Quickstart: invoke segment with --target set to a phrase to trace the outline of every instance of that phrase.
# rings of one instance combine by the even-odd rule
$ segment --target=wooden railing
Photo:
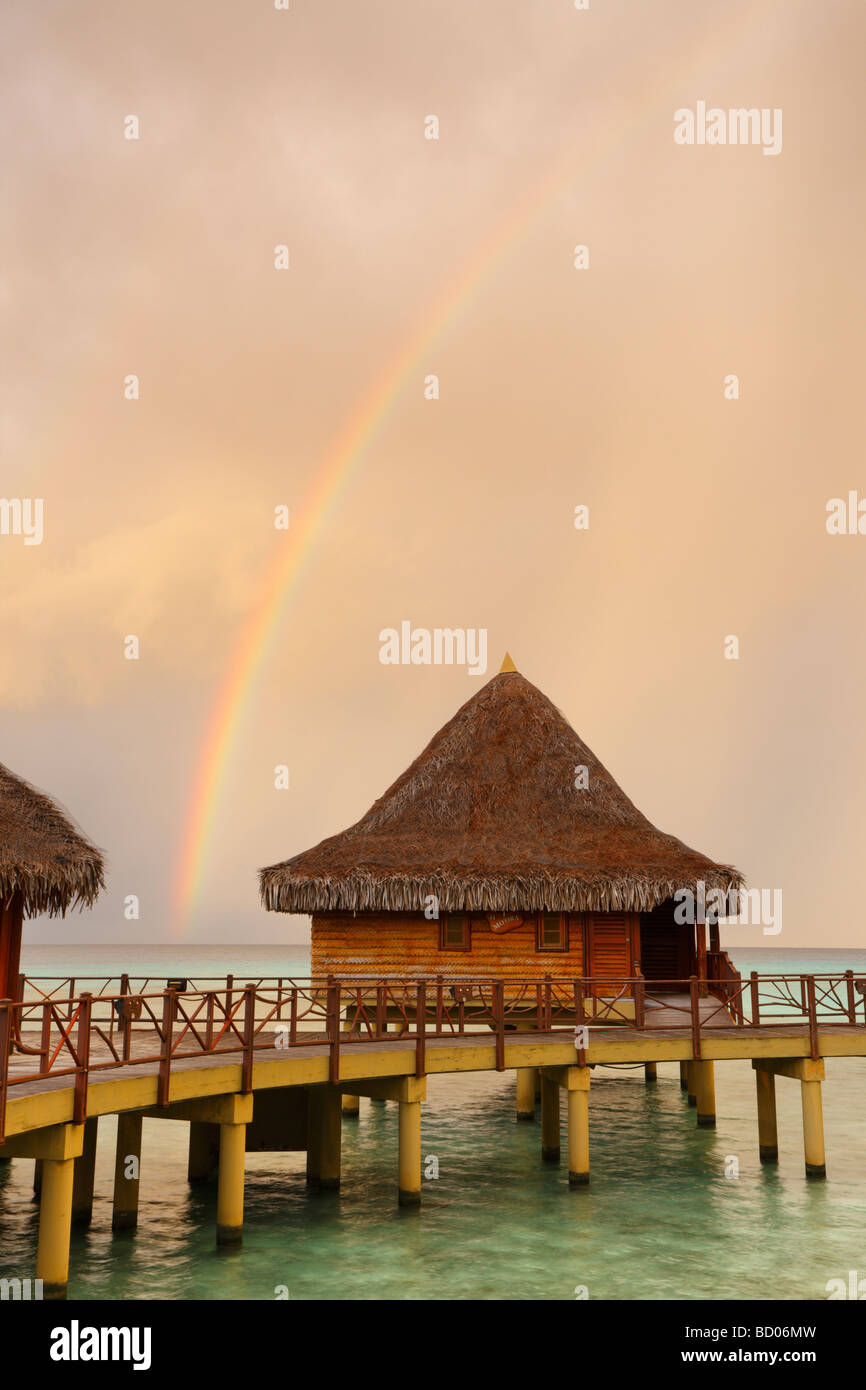
[[[739,1001],[740,995],[738,989],[742,981],[742,976],[736,969],[726,951],[711,952],[707,953],[707,978],[709,991],[728,1005],[732,1005],[737,1014],[742,1015]],[[742,1016],[737,1021],[742,1022]]]
[[[330,1080],[339,1080],[341,1047],[362,1043],[413,1047],[415,1075],[424,1075],[428,1042],[494,1033],[496,1069],[504,1070],[506,1035],[518,1031],[540,1035],[573,1034],[578,1064],[584,1064],[589,1029],[613,1027],[688,1033],[694,1057],[701,1057],[702,1042],[713,1028],[807,1029],[811,1056],[817,1057],[819,1026],[866,1029],[866,981],[849,971],[841,975],[723,976],[724,998],[714,991],[720,980],[648,981],[639,977],[533,981],[438,977],[432,980],[376,978],[273,978],[237,985],[231,977],[213,989],[175,987],[190,981],[175,980],[159,991],[132,988],[139,982],[122,976],[125,988],[60,997],[31,978],[25,981],[21,1000],[0,1000],[0,1143],[3,1139],[7,1096],[18,1086],[67,1076],[73,1088],[73,1121],[80,1124],[86,1116],[88,1081],[111,1069],[151,1065],[158,1073],[158,1104],[168,1105],[172,1067],[207,1055],[241,1062],[241,1091],[250,1092],[256,1054],[307,1047],[327,1048]]]

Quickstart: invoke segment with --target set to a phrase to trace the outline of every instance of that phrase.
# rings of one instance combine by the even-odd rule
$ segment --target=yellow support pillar
[[[695,1101],[697,1109],[697,1122],[700,1127],[716,1127],[714,1076],[714,1065],[712,1061],[701,1060],[692,1062],[692,1075],[695,1092]]]
[[[589,1132],[589,1101],[590,1071],[588,1067],[570,1067],[567,1071],[567,1120],[569,1169],[568,1178],[570,1188],[588,1184],[590,1179]]]
[[[757,1074],[759,1114],[759,1139],[763,1161],[765,1147],[776,1152],[775,1119],[775,1096],[772,1088],[774,1076],[786,1076],[800,1081],[803,1123],[806,1178],[824,1179],[826,1175],[821,1086],[825,1073],[823,1058],[780,1059],[754,1060],[752,1064]],[[770,1074],[768,1079],[762,1080],[763,1072]]]
[[[341,1175],[341,1094],[335,1087],[329,1085],[324,1087],[321,1099],[321,1137],[319,1179],[318,1188],[325,1190],[339,1190]]]
[[[98,1131],[98,1117],[87,1118],[84,1129],[83,1153],[74,1160],[74,1175],[72,1205],[72,1223],[78,1225],[89,1225],[92,1218],[92,1211],[96,1154]]]
[[[137,1225],[139,1198],[142,1122],[141,1113],[123,1112],[118,1115],[112,1222],[112,1231],[135,1229]]]
[[[398,1197],[399,1205],[405,1207],[419,1205],[421,1200],[421,1102],[416,1099],[400,1099],[398,1103],[399,1109],[399,1186]]]
[[[242,1242],[244,1187],[244,1171],[246,1136],[246,1123],[221,1123],[220,1128],[220,1143],[217,1206],[217,1245],[236,1245]]]
[[[821,1081],[814,1079],[802,1079],[801,1084],[801,1093],[803,1120],[806,1177],[810,1179],[824,1179],[826,1175],[821,1088]]]
[[[75,1158],[42,1160],[42,1177],[36,1277],[43,1281],[43,1299],[65,1299],[67,1291]]]
[[[516,1112],[518,1121],[533,1121],[535,1116],[535,1090],[536,1068],[518,1068],[516,1072]]]
[[[244,1167],[248,1124],[253,1120],[254,1095],[229,1092],[175,1103],[167,1109],[157,1108],[143,1112],[145,1118],[166,1118],[217,1127],[219,1135],[219,1156],[217,1202],[217,1246],[235,1246],[242,1242],[244,1191]]]
[[[657,1082],[657,1064],[653,1062],[644,1063],[645,1083],[650,1084]]]
[[[48,1299],[65,1299],[67,1291],[75,1161],[84,1151],[84,1125],[62,1124],[19,1137],[22,1144],[41,1164],[41,1185],[36,1277],[43,1281],[43,1298]]]
[[[546,1162],[560,1162],[560,1115],[559,1086],[557,1081],[550,1079],[542,1070],[541,1081],[542,1136],[542,1160]]]
[[[402,1076],[352,1081],[352,1092],[369,1097],[371,1101],[396,1101],[398,1105],[398,1198],[400,1206],[413,1207],[419,1205],[421,1198],[421,1104],[426,1098],[426,1077]],[[337,1099],[336,1114],[339,1118],[339,1094],[333,1087]],[[312,1098],[316,1089],[310,1091]],[[324,1091],[332,1088],[317,1088]]]
[[[771,1071],[760,1066],[755,1066],[757,1098],[759,1150],[761,1164],[777,1163],[778,1159],[778,1142],[775,1085],[775,1075]]]

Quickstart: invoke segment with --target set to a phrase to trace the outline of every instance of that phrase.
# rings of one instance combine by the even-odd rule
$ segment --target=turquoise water
[[[699,1131],[679,1085],[677,1066],[661,1064],[657,1086],[646,1087],[642,1070],[595,1069],[590,1102],[592,1182],[588,1189],[568,1191],[566,1171],[540,1162],[540,1125],[515,1123],[513,1073],[430,1078],[423,1114],[423,1156],[438,1159],[439,1178],[425,1181],[421,1211],[400,1211],[396,1204],[397,1106],[361,1103],[360,1119],[343,1123],[343,1187],[339,1194],[307,1194],[303,1155],[248,1154],[244,1242],[239,1252],[214,1249],[215,1183],[191,1189],[186,1180],[186,1126],[168,1121],[144,1121],[139,1232],[113,1237],[110,1230],[115,1122],[101,1120],[92,1226],[72,1236],[70,1298],[272,1300],[279,1285],[294,1299],[572,1299],[579,1285],[594,1299],[825,1299],[828,1279],[866,1276],[866,1060],[829,1060],[824,1098],[828,1182],[808,1183],[804,1180],[799,1085],[781,1078],[777,1082],[780,1160],[776,1169],[758,1163],[753,1072],[747,1061],[716,1066],[717,1129]],[[302,947],[278,955],[271,947],[123,951],[129,972],[201,975],[232,969],[237,977],[305,972],[309,958]],[[32,1200],[32,1162],[0,1165],[0,1245],[4,1272],[33,1272],[38,1208]],[[745,972],[866,970],[866,952],[779,952],[737,951],[734,962]],[[115,973],[119,962],[100,948],[31,948],[23,964],[28,973]]]

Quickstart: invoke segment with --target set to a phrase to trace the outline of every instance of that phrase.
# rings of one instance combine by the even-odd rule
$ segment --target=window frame
[[[564,912],[556,913],[548,913],[542,912],[537,915],[536,922],[536,952],[546,954],[567,954],[570,949],[570,927],[569,914]],[[560,933],[559,944],[553,945],[544,943],[543,936],[545,918],[557,917],[559,921]]]
[[[462,912],[444,912],[439,920],[439,952],[470,953],[472,948],[472,926],[470,913]],[[460,918],[463,922],[463,944],[455,944],[446,940],[446,925],[449,919]]]

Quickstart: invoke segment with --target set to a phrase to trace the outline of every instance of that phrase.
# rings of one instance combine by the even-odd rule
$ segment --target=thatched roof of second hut
[[[8,898],[18,891],[23,896],[25,916],[46,912],[50,915],[63,915],[70,906],[90,906],[104,884],[104,867],[102,855],[81,833],[67,816],[48,796],[31,786],[0,763],[0,898]]]
[[[517,671],[494,676],[433,738],[421,754],[357,824],[286,861],[261,871],[262,902],[271,910],[300,913],[345,910],[403,911],[424,909],[429,895],[436,895],[442,910],[649,910],[699,880],[726,893],[743,882],[736,869],[716,863],[659,830],[642,815],[549,699]],[[588,788],[575,789],[575,768],[588,768]]]

